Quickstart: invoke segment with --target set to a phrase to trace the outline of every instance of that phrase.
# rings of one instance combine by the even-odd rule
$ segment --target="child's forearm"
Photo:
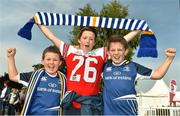
[[[48,39],[55,45],[58,47],[60,46],[61,42],[61,40],[52,33],[46,26],[42,25],[38,25],[38,26],[42,32],[47,38]]]
[[[130,42],[138,33],[139,35],[141,31],[139,30],[135,30],[128,33],[128,34],[123,37],[125,38],[127,42]]]
[[[14,57],[10,57],[12,58],[8,58],[8,69],[9,79],[15,82],[18,82],[18,77],[17,79],[18,72],[15,64],[15,60]]]
[[[173,60],[172,58],[166,58],[164,62],[153,72],[151,79],[157,80],[163,78],[164,76],[167,72],[169,68],[169,67],[171,64]]]

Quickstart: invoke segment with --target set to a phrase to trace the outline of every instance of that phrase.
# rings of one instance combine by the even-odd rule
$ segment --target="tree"
[[[128,16],[128,8],[127,6],[123,6],[121,3],[116,0],[115,0],[105,5],[103,5],[102,9],[99,13],[92,9],[90,5],[91,4],[86,4],[83,8],[79,8],[79,12],[76,12],[76,15],[87,16],[98,16],[111,17],[115,18],[119,17],[120,18],[124,18]],[[104,46],[107,40],[111,35],[115,34],[119,34],[123,36],[130,32],[127,30],[114,29],[96,28],[98,35],[97,40],[96,38],[96,43],[94,48],[96,48]],[[134,55],[133,50],[138,46],[139,42],[139,37],[134,38],[129,44],[129,52],[127,56],[126,57],[127,60],[131,60],[133,55]],[[72,32],[69,33],[72,35],[71,44],[76,45],[78,45],[77,36],[81,28],[82,27],[74,27]]]

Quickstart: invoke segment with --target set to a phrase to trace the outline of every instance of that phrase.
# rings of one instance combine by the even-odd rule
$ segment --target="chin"
[[[120,64],[122,62],[119,61],[117,61],[113,63],[117,64]]]
[[[49,74],[55,74],[57,72],[53,71],[48,71]]]

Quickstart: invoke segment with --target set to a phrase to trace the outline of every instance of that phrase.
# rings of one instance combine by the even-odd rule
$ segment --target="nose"
[[[48,62],[52,64],[52,63],[55,61],[51,60]]]
[[[118,50],[115,50],[114,55],[115,53],[115,55],[119,53]]]
[[[91,42],[90,41],[90,37],[87,37],[86,40],[87,43]]]

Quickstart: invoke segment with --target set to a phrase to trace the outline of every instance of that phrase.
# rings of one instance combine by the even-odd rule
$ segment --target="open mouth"
[[[53,70],[54,68],[54,66],[48,66],[49,69]]]
[[[89,46],[90,45],[86,45],[84,46],[88,48]]]
[[[115,59],[117,60],[121,58],[118,56],[114,56],[114,60]]]

